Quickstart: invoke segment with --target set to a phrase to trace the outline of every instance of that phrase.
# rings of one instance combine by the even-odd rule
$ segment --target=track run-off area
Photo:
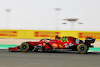
[[[100,65],[100,53],[94,52],[90,52],[87,54],[80,54],[77,52],[68,51],[64,52],[40,52],[42,53],[38,52],[29,52],[25,53],[21,52],[10,52],[6,49],[1,49],[0,52],[0,67],[99,67]]]

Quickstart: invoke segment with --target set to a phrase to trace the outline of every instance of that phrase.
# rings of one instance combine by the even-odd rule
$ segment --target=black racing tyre
[[[77,49],[80,54],[83,54],[87,53],[88,49],[86,45],[84,44],[79,44],[77,47]]]
[[[28,52],[29,50],[29,44],[27,43],[22,43],[21,47],[20,45],[20,50],[23,52]]]

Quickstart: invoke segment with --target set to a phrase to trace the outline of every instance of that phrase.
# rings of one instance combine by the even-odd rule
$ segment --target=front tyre
[[[23,52],[28,52],[29,50],[29,44],[27,43],[22,43],[21,47],[20,45],[20,50]]]
[[[80,54],[83,54],[87,53],[88,49],[86,45],[84,44],[79,44],[77,47],[77,49]]]

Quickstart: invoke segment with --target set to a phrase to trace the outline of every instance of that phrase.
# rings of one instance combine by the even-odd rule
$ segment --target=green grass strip
[[[100,51],[100,47],[90,47],[88,51]]]
[[[5,48],[14,47],[18,45],[14,45],[4,44],[0,44],[0,48]]]

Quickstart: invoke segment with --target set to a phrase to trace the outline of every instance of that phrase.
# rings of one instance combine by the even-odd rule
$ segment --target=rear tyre
[[[87,53],[88,49],[86,45],[84,44],[79,44],[77,47],[77,49],[80,54],[83,54]]]
[[[29,50],[29,44],[27,43],[22,43],[21,47],[20,45],[20,50],[23,52],[28,52]]]

